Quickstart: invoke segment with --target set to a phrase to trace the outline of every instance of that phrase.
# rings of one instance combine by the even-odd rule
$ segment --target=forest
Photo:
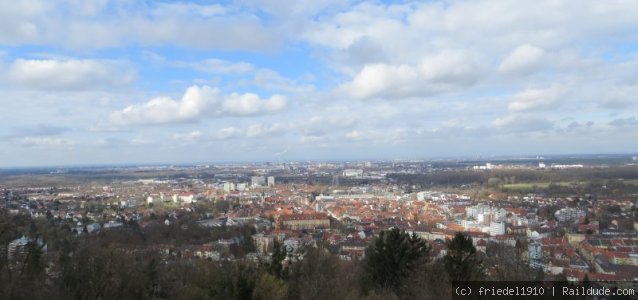
[[[445,251],[434,256],[431,243],[396,228],[381,232],[368,246],[362,261],[345,261],[328,252],[328,244],[304,249],[303,259],[290,260],[282,244],[276,243],[270,260],[250,261],[241,258],[246,251],[251,251],[249,239],[235,253],[237,259],[217,261],[185,258],[178,254],[167,257],[156,251],[158,245],[191,243],[205,239],[252,234],[252,228],[231,228],[186,230],[186,223],[176,223],[169,226],[142,229],[131,224],[124,229],[79,236],[71,234],[68,228],[57,228],[40,220],[36,221],[27,216],[3,214],[0,219],[0,238],[3,246],[23,233],[46,240],[47,249],[34,242],[27,245],[27,254],[18,262],[9,261],[5,254],[0,258],[0,299],[452,299],[453,287],[460,283],[481,280],[511,280],[541,282],[544,278],[543,272],[529,268],[521,256],[526,246],[523,242],[514,247],[493,243],[488,246],[486,253],[477,251],[470,236],[458,232],[454,238],[443,242]]]

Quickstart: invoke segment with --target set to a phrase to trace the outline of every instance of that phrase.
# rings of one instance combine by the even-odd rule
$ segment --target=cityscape
[[[614,299],[638,299],[638,1],[622,0],[129,0],[0,0],[0,300],[224,299],[265,300]]]
[[[119,255],[153,257],[158,265],[168,269],[180,265],[211,263],[230,268],[234,265],[271,265],[276,258],[284,270],[303,263],[310,252],[319,250],[347,268],[365,262],[371,246],[381,233],[399,229],[428,243],[427,260],[434,264],[449,255],[449,243],[459,232],[468,237],[483,280],[560,281],[575,283],[589,281],[616,288],[636,289],[638,273],[638,225],[636,203],[638,199],[638,157],[629,155],[515,158],[488,160],[309,162],[144,166],[20,169],[5,169],[0,174],[2,179],[0,207],[3,213],[3,250],[6,271],[13,273],[30,265],[29,252],[33,244],[40,251],[43,275],[49,281],[61,279],[65,270],[59,257],[65,255],[65,243],[102,243]],[[444,290],[446,284],[427,282]],[[331,269],[325,276],[335,275]]]

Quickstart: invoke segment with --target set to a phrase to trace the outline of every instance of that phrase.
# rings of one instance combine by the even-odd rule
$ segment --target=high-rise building
[[[266,183],[266,178],[263,176],[252,176],[251,179],[251,186],[255,187],[264,186]]]
[[[223,190],[226,192],[230,192],[235,190],[235,184],[232,182],[224,182],[223,185]]]
[[[40,238],[36,240],[23,236],[21,238],[14,240],[10,242],[7,248],[7,256],[9,263],[9,267],[12,269],[19,269],[24,262],[28,254],[28,245],[31,243],[35,243],[43,252],[47,252],[47,247],[43,240]]]
[[[27,247],[28,243],[32,242],[32,239],[22,236],[22,237],[13,241],[9,243],[8,248],[8,253],[7,251],[9,261],[23,261],[27,251]]]
[[[490,225],[490,235],[494,236],[501,235],[505,234],[505,223],[503,222],[492,222]]]
[[[271,176],[267,177],[267,184],[269,187],[273,187],[275,184],[275,178],[274,176]]]
[[[542,250],[541,245],[538,241],[534,240],[533,240],[528,244],[529,262],[530,266],[535,268],[540,267],[542,267]]]

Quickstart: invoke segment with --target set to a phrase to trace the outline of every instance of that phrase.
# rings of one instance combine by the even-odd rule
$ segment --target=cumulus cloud
[[[288,126],[279,123],[269,124],[258,123],[256,124],[252,124],[248,126],[243,128],[237,127],[227,127],[219,129],[215,134],[214,138],[221,140],[236,138],[260,138],[267,137],[279,134],[284,133]]]
[[[634,149],[636,122],[629,113],[636,107],[638,55],[629,45],[638,41],[636,12],[638,1],[605,1],[587,6],[576,0],[542,0],[526,3],[504,0],[448,1],[280,1],[244,0],[231,4],[197,4],[193,2],[84,0],[15,0],[0,11],[0,44],[6,47],[0,74],[0,98],[8,99],[4,111],[6,146],[16,146],[15,154],[4,148],[7,162],[23,153],[22,144],[64,144],[63,140],[92,141],[116,136],[121,159],[134,159],[137,145],[173,137],[177,141],[197,141],[202,158],[220,154],[249,159],[258,151],[272,154],[289,144],[298,158],[334,158],[348,152],[353,157],[376,151],[384,158],[402,153],[416,157],[456,151],[448,145],[464,143],[478,145],[469,152],[561,151],[560,143],[581,151],[578,146],[594,135],[603,150]],[[55,62],[60,72],[42,76],[9,76],[13,62],[20,56]],[[66,63],[86,61],[108,65],[113,76],[91,71],[68,72]],[[142,77],[137,88],[111,94],[111,87],[131,86],[128,68],[138,66]],[[70,127],[69,132],[43,126],[27,126],[11,130],[26,118]],[[134,49],[145,49],[144,60],[118,64],[96,58],[124,56],[126,60],[138,59]],[[198,85],[170,96],[163,92],[185,82],[219,86],[220,90]],[[157,160],[172,158],[170,144],[153,142]],[[88,93],[55,93],[87,86],[102,88],[100,98]],[[304,99],[278,115],[288,106],[285,97],[264,95],[264,91]],[[189,121],[197,124],[139,128],[134,124],[172,124]],[[95,58],[90,60],[60,58],[88,53]],[[325,145],[322,155],[311,155],[318,145]],[[57,57],[37,55],[54,50]],[[391,147],[396,143],[406,143],[409,147]],[[255,115],[260,118],[223,118]],[[39,68],[21,68],[22,74]],[[467,155],[469,150],[459,148],[458,153]],[[91,154],[87,151],[78,151],[78,156]],[[259,95],[244,93],[249,90],[258,91]],[[514,139],[522,133],[529,139]],[[145,152],[139,160],[150,159]],[[28,92],[23,87],[41,90]],[[304,79],[306,73],[315,79]]]
[[[218,89],[207,86],[190,86],[180,100],[175,100],[169,97],[160,97],[154,98],[143,104],[129,106],[120,111],[112,112],[109,119],[113,123],[124,125],[139,124],[160,124],[196,121],[201,118],[231,116],[246,116],[273,113],[286,109],[287,103],[285,96],[274,95],[267,99],[262,99],[258,95],[250,93],[242,94],[235,93],[224,95]]]
[[[5,80],[13,85],[31,89],[56,90],[82,90],[116,88],[124,87],[131,84],[135,79],[135,73],[123,67],[122,63],[100,60],[85,60],[73,59],[65,60],[45,59],[41,60],[27,59],[17,59],[9,66],[5,76]]]
[[[402,64],[398,65],[384,64],[383,63],[367,65],[354,77],[352,81],[340,87],[355,98],[364,99],[380,97],[403,98],[429,96],[449,91],[453,88],[460,88],[473,85],[484,71],[484,67],[469,56],[461,53],[443,53],[427,57],[419,64],[415,65]]]
[[[564,94],[564,88],[557,85],[555,85],[545,89],[526,89],[516,94],[512,97],[508,106],[509,110],[518,112],[525,111],[545,110],[553,108],[560,104],[561,98]]]
[[[526,44],[516,48],[506,57],[503,60],[499,66],[498,71],[506,74],[525,75],[541,67],[544,54],[544,50],[528,44]]]

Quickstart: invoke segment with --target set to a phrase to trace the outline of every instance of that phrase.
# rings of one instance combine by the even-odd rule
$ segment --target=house
[[[277,229],[302,230],[307,230],[325,228],[330,228],[330,221],[329,217],[325,214],[321,213],[315,213],[311,214],[303,214],[281,215],[277,220]]]

